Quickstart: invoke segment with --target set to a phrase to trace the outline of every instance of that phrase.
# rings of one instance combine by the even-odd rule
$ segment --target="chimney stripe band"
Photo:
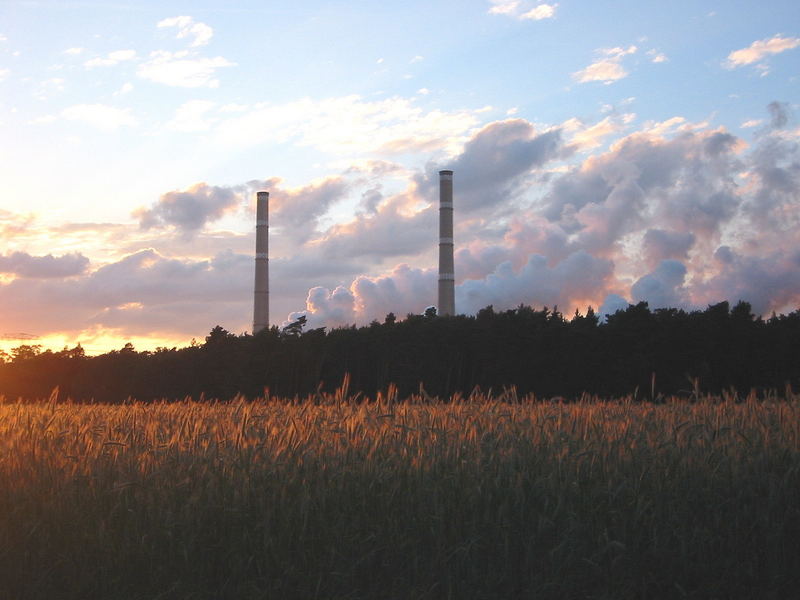
[[[445,280],[450,281],[454,281],[455,277],[453,273],[440,273],[439,276],[439,280],[441,281]]]
[[[259,259],[268,259],[268,253],[256,253],[256,258]]]
[[[452,172],[448,173],[449,172],[440,172],[439,175],[440,175],[440,179],[448,180],[452,180],[453,176]]]
[[[439,243],[442,244],[454,244],[454,238],[450,237],[441,237]]]
[[[440,203],[440,209],[453,209],[453,202],[444,201]]]
[[[267,220],[257,220],[256,222],[256,226],[268,226],[268,224],[269,224]]]

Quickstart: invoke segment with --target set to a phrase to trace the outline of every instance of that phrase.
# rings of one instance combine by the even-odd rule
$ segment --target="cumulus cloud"
[[[208,112],[217,105],[215,102],[206,100],[191,100],[184,103],[176,109],[174,117],[167,123],[166,127],[175,131],[188,132],[207,131],[216,120],[207,116]]]
[[[617,47],[597,50],[600,57],[594,62],[582,70],[573,73],[573,78],[582,83],[598,81],[608,85],[616,81],[627,77],[628,73],[621,63],[624,57],[637,53],[637,48],[634,44],[627,48]]]
[[[390,311],[401,317],[408,313],[419,314],[427,307],[435,304],[436,274],[432,269],[412,268],[405,264],[401,264],[385,275],[372,277],[362,275],[353,280],[349,286],[339,286],[332,290],[322,287],[316,287],[309,290],[305,310],[291,313],[288,318],[290,322],[302,315],[306,315],[310,327],[329,326],[344,326],[360,323],[364,324],[376,319],[381,321]]]
[[[119,90],[118,90],[113,94],[116,96],[124,95],[130,92],[134,89],[134,86],[129,82],[127,82],[121,86]]]
[[[776,221],[754,230],[750,239],[743,235],[754,218],[745,209],[760,196],[759,181],[773,194],[785,194],[777,205],[758,204],[766,213],[774,216],[781,205],[783,229],[789,230],[798,219],[795,196],[800,185],[792,166],[797,148],[782,134],[765,133],[757,147],[748,151],[743,141],[724,129],[673,119],[670,126],[648,124],[644,130],[623,137],[606,151],[589,157],[565,172],[541,179],[523,176],[566,152],[560,142],[544,153],[532,152],[532,142],[540,136],[529,123],[518,120],[492,123],[475,134],[449,163],[441,165],[455,170],[457,309],[470,314],[488,304],[507,309],[520,303],[557,306],[566,311],[600,305],[604,315],[627,306],[627,298],[657,306],[699,307],[728,297],[721,290],[737,293],[732,283],[714,279],[724,252],[713,253],[722,238],[738,239],[753,252],[764,231],[779,231]],[[434,245],[436,221],[435,201],[438,165],[429,165],[406,194],[385,198],[372,189],[369,204],[377,208],[345,227],[333,230],[319,243],[320,257],[380,255],[366,240],[386,240],[383,255]],[[331,299],[338,286],[316,290],[305,312],[316,326],[351,319],[361,324],[389,313],[419,312],[435,301],[435,275],[431,271],[427,294],[412,311],[393,288],[401,278],[389,271],[340,285],[335,302]],[[431,207],[409,215],[396,209],[416,194],[433,202]],[[501,227],[492,216],[498,206],[514,207]],[[548,190],[537,203],[523,198],[544,182]],[[752,183],[744,187],[739,179],[747,174]],[[791,247],[791,235],[783,240]]]
[[[157,27],[162,28],[174,27],[178,29],[177,38],[180,39],[189,37],[193,38],[191,45],[193,47],[198,47],[208,44],[213,35],[213,29],[205,23],[196,21],[190,16],[179,16],[168,18],[158,22]]]
[[[30,230],[35,220],[34,214],[22,214],[0,209],[0,236],[4,239],[9,240],[13,238],[26,235]]]
[[[523,13],[518,17],[523,20],[541,20],[555,17],[555,12],[558,5],[557,3],[551,4],[542,3]]]
[[[424,176],[417,177],[420,195],[433,200],[438,186],[438,169],[443,168],[454,170],[457,174],[454,179],[454,189],[457,196],[457,210],[462,214],[501,205],[513,197],[519,180],[551,160],[562,157],[565,150],[561,137],[561,129],[556,129],[540,132],[529,122],[523,119],[510,119],[491,123],[479,130],[465,145],[462,153],[452,160],[440,165],[429,165]]]
[[[235,64],[220,56],[211,58],[192,55],[187,51],[172,52],[163,50],[151,52],[149,60],[141,64],[137,71],[138,76],[144,79],[170,86],[192,88],[206,87],[215,88],[219,86],[219,80],[215,77],[217,69],[234,66]]]
[[[667,62],[668,60],[667,56],[663,53],[655,49],[649,49],[646,53],[650,58],[651,62],[656,63],[660,63]]]
[[[594,257],[582,250],[571,254],[553,267],[548,266],[546,257],[539,255],[531,255],[526,264],[517,272],[509,261],[502,263],[483,280],[468,280],[456,287],[456,304],[459,312],[474,313],[481,308],[491,304],[497,307],[511,307],[522,303],[534,306],[559,306],[564,310],[583,302],[589,303],[607,288],[607,281],[613,276],[613,263],[606,259]]]
[[[618,294],[613,293],[606,295],[597,312],[598,316],[602,318],[615,313],[620,310],[624,310],[629,306],[629,302],[622,296]]]
[[[40,279],[18,278],[0,285],[0,303],[5,307],[0,316],[0,328],[45,332],[79,331],[94,327],[118,329],[125,335],[141,335],[170,333],[201,335],[215,322],[232,322],[243,325],[242,313],[246,313],[252,282],[252,257],[227,254],[199,261],[170,259],[149,248],[80,276],[63,279]]]
[[[782,130],[789,118],[787,106],[772,102],[769,107],[772,116],[770,127],[763,132],[748,161],[750,185],[753,193],[747,197],[743,205],[743,210],[755,228],[773,231],[779,231],[800,225],[800,217],[796,208],[800,203],[800,149],[796,136],[788,135]]]
[[[195,21],[191,16],[178,16],[158,21],[157,28],[178,28],[177,39],[193,38],[189,48],[180,51],[156,50],[151,52],[147,60],[139,65],[136,73],[140,78],[174,87],[197,88],[218,88],[220,81],[216,76],[219,69],[236,66],[236,64],[220,56],[212,57],[202,57],[196,49],[208,44],[213,34],[212,28],[205,24]]]
[[[330,176],[312,182],[304,186],[293,187],[285,187],[281,178],[248,181],[247,186],[252,196],[257,190],[269,191],[269,206],[271,227],[277,227],[283,234],[282,239],[290,238],[292,245],[301,244],[317,234],[318,221],[334,204],[343,198],[349,188],[348,180],[342,176]]]
[[[689,251],[696,241],[695,235],[690,231],[669,231],[661,229],[647,229],[643,239],[643,251],[646,263],[653,269],[664,259],[687,260]]]
[[[773,311],[779,312],[796,310],[800,305],[800,254],[795,247],[788,252],[781,249],[761,255],[747,255],[736,251],[728,247],[720,248],[717,254],[720,270],[712,277],[696,286],[694,293],[697,299],[710,304],[725,299],[733,303],[739,300],[748,301],[752,306],[755,314],[766,315]]]
[[[520,0],[490,0],[491,6],[489,10],[489,14],[508,15],[514,14],[518,9],[520,5]]]
[[[523,2],[519,0],[490,0],[489,14],[509,16],[521,20],[542,20],[554,17],[558,4],[554,3],[550,4],[544,3],[533,5],[529,2]]]
[[[759,65],[766,74],[767,68],[765,59],[772,55],[780,53],[796,48],[800,45],[800,38],[792,37],[785,37],[780,34],[777,34],[771,38],[767,38],[755,41],[748,47],[733,51],[728,55],[727,59],[723,64],[726,68],[730,69],[753,64]]]
[[[604,139],[609,136],[621,132],[627,124],[635,119],[635,114],[629,113],[621,115],[608,116],[593,125],[586,125],[577,118],[570,119],[562,125],[564,130],[572,133],[571,144],[584,151],[596,148],[602,144]]]
[[[414,99],[395,97],[370,102],[357,95],[316,99],[308,98],[276,105],[266,103],[257,105],[220,123],[216,130],[218,143],[239,148],[275,140],[282,142],[293,140],[303,146],[308,146],[336,155],[374,153],[386,155],[440,151],[457,152],[478,122],[476,110],[457,110],[450,112],[439,110],[426,110],[416,105]]]
[[[198,183],[183,191],[173,191],[163,194],[151,208],[138,210],[133,214],[140,220],[140,227],[144,229],[171,226],[189,237],[210,223],[221,218],[227,213],[237,209],[243,200],[231,187],[210,186],[205,183]]]
[[[631,289],[632,298],[636,302],[646,301],[652,308],[687,307],[687,291],[683,286],[687,271],[686,266],[678,260],[667,259],[660,262],[654,271],[638,279]]]
[[[6,79],[11,72],[10,69],[4,68],[0,68],[0,82],[1,82]]]
[[[44,256],[33,256],[25,252],[14,252],[4,256],[0,254],[0,272],[26,278],[61,278],[79,275],[85,272],[89,265],[89,259],[78,252],[56,257],[51,254]]]
[[[122,127],[129,126],[134,126],[138,123],[132,114],[130,109],[126,108],[118,108],[102,104],[82,104],[69,107],[63,110],[61,115],[68,120],[79,121],[86,123],[99,130],[106,132],[112,132]]]
[[[315,242],[314,248],[331,259],[350,259],[359,258],[368,262],[379,263],[391,257],[418,255],[431,246],[432,233],[437,229],[436,210],[431,208],[405,213],[408,203],[414,200],[403,194],[392,197],[383,202],[382,196],[373,190],[367,197],[367,202],[382,203],[367,214],[361,214],[349,222],[332,226],[321,239]]]
[[[349,290],[341,286],[337,287],[332,291],[320,285],[309,290],[306,302],[306,311],[290,315],[289,320],[294,321],[302,315],[313,316],[309,324],[312,328],[324,322],[327,326],[346,326],[355,323],[355,298]]]
[[[152,332],[160,327],[199,336],[215,323],[247,328],[252,288],[252,233],[215,237],[206,225],[251,204],[256,188],[271,191],[273,315],[307,314],[312,327],[368,322],[388,314],[419,313],[436,302],[437,172],[440,167],[455,170],[457,311],[471,313],[490,303],[501,310],[523,304],[557,306],[564,313],[599,305],[603,315],[628,305],[628,298],[658,306],[702,307],[725,299],[751,301],[757,312],[795,309],[800,298],[800,149],[788,105],[777,102],[767,110],[773,124],[755,134],[749,145],[727,130],[677,117],[659,124],[648,123],[632,133],[610,132],[621,138],[588,156],[574,154],[577,143],[562,140],[590,127],[565,125],[542,132],[523,119],[502,120],[467,133],[448,161],[438,154],[432,163],[413,172],[392,163],[364,158],[350,168],[339,159],[339,173],[293,188],[277,178],[256,180],[225,188],[202,184],[170,193],[137,214],[141,222],[140,245],[151,239],[162,252],[137,250],[129,256],[64,279],[0,278],[1,319],[20,317],[10,329],[27,329],[25,315],[37,315],[49,323],[98,324]],[[193,259],[171,260],[166,254],[185,252],[190,244],[171,233],[173,229],[193,237]],[[350,222],[328,225],[340,202],[355,214]],[[24,228],[22,217],[0,213],[0,227]],[[43,297],[58,303],[57,316],[46,315]],[[628,125],[613,114],[611,124]]]
[[[737,158],[742,145],[738,139],[725,131],[705,131],[697,133],[688,129],[668,139],[660,135],[637,133],[618,141],[608,152],[591,157],[579,167],[555,179],[544,199],[544,213],[547,218],[560,224],[593,252],[615,251],[615,245],[623,237],[646,225],[648,220],[655,217],[663,224],[670,224],[678,231],[694,231],[707,237],[718,235],[722,226],[734,215],[737,207],[735,177],[742,167]]]
[[[787,125],[789,118],[789,107],[787,103],[782,103],[775,101],[768,104],[767,108],[770,114],[770,126],[774,129],[781,129]]]
[[[133,60],[137,57],[136,50],[121,50],[110,52],[104,57],[97,57],[89,60],[84,63],[84,66],[88,68],[112,66],[116,65],[121,62]]]

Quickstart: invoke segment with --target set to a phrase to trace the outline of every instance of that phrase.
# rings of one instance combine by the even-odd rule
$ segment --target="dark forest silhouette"
[[[240,393],[248,397],[262,396],[267,388],[272,396],[293,397],[336,388],[349,372],[350,390],[371,397],[395,383],[400,398],[424,389],[425,394],[445,398],[457,393],[466,394],[477,388],[502,392],[513,386],[518,394],[572,398],[587,394],[608,397],[634,394],[637,399],[656,399],[664,395],[731,392],[748,393],[752,388],[782,391],[788,385],[795,389],[800,385],[800,310],[766,319],[754,317],[749,303],[718,303],[702,311],[650,309],[644,301],[608,316],[602,323],[592,310],[566,318],[556,309],[524,307],[497,312],[490,305],[473,316],[437,317],[433,309],[398,322],[391,312],[384,321],[361,327],[305,330],[304,318],[282,329],[275,327],[255,335],[235,335],[217,325],[200,345],[138,352],[131,346],[89,358],[80,347],[54,352],[27,345],[18,347],[0,363],[0,392],[8,400],[46,398],[57,385],[61,399],[108,401],[198,398],[226,400]]]

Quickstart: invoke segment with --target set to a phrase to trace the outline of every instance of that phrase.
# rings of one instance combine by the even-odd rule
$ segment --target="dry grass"
[[[798,400],[669,402],[663,405],[605,402],[562,404],[498,401],[479,396],[455,403],[394,403],[393,392],[373,403],[350,402],[345,387],[336,394],[304,401],[91,405],[49,402],[0,404],[0,597],[9,598],[780,598],[793,596],[800,581],[800,407]]]

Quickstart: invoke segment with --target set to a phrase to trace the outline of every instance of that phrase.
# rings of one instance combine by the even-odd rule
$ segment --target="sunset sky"
[[[79,343],[91,354],[133,343],[138,350],[200,342],[217,323],[235,333],[251,330],[255,191],[271,193],[271,316],[274,326],[306,313],[311,326],[338,326],[421,312],[436,301],[438,169],[454,170],[457,311],[470,314],[483,307],[556,306],[567,315],[590,306],[605,313],[644,299],[653,307],[704,308],[711,303],[744,299],[764,316],[800,308],[800,4],[796,0],[700,2],[471,0],[418,2],[316,1],[1,1],[0,15],[0,333],[36,336],[35,342],[56,350]],[[26,342],[0,339],[0,350]]]

